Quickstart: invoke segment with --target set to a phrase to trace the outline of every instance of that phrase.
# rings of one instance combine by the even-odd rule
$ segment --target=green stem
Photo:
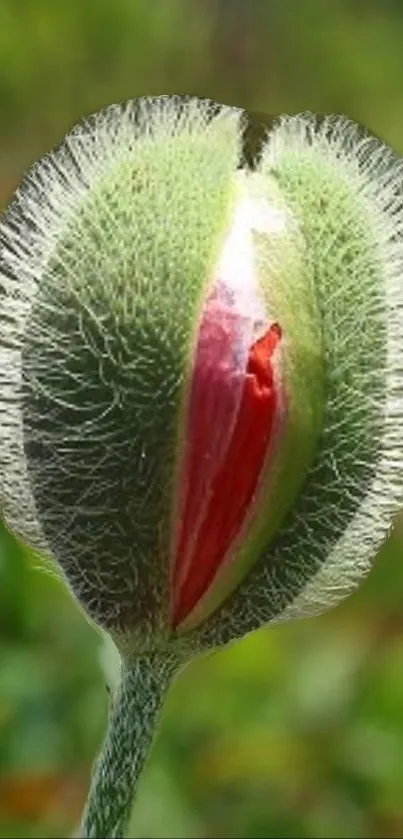
[[[121,683],[114,700],[106,740],[96,764],[80,833],[82,839],[111,839],[124,836],[127,828],[134,796],[140,775],[149,750],[154,732],[156,719],[171,681],[182,662],[172,651],[165,649],[144,654],[124,669]]]

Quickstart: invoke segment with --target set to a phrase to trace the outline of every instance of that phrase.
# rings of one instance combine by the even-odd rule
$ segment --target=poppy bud
[[[305,116],[281,119],[268,136],[253,172],[242,166],[242,127],[238,110],[164,97],[110,108],[73,129],[62,144],[28,173],[0,226],[0,502],[6,524],[29,545],[56,559],[70,588],[93,620],[110,632],[122,654],[125,674],[85,822],[85,835],[120,835],[163,691],[176,667],[198,650],[224,644],[271,621],[313,613],[335,603],[360,581],[384,539],[403,501],[402,463],[403,305],[402,165],[382,143],[362,134],[348,120]],[[146,703],[139,730],[132,726]]]

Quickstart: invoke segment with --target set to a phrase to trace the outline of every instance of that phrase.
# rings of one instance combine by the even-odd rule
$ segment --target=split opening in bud
[[[280,399],[275,362],[281,339],[281,328],[276,322],[270,323],[260,296],[255,266],[252,231],[259,220],[259,227],[269,207],[244,199],[238,206],[231,229],[224,246],[213,286],[203,309],[194,353],[179,479],[178,510],[173,557],[172,592],[172,624],[176,628],[186,620],[213,584],[217,573],[231,557],[236,543],[255,503],[260,481],[274,435]]]

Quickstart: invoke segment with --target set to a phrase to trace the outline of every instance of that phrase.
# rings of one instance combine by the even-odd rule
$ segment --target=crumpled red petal
[[[281,330],[278,324],[272,323],[263,334],[249,346],[242,369],[239,364],[248,327],[245,319],[232,306],[225,288],[218,285],[206,305],[199,332],[189,403],[185,450],[180,478],[179,513],[173,571],[173,627],[178,626],[190,613],[208,589],[238,534],[255,495],[273,431],[278,399],[273,371],[273,355],[281,340]]]

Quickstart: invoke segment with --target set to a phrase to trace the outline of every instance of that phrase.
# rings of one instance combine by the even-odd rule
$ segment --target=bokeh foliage
[[[132,835],[155,837],[401,837],[403,833],[403,618],[402,529],[398,526],[361,590],[329,615],[260,632],[228,650],[194,663],[180,678],[170,694],[132,819]],[[53,3],[49,0],[0,0],[0,187],[3,206],[27,166],[59,140],[77,119],[111,102],[143,94],[192,93],[232,103],[269,116],[302,110],[345,113],[403,152],[402,90],[403,66],[403,5],[401,0],[304,0],[93,0]],[[108,700],[105,682],[115,677],[115,655],[78,609],[59,581],[3,531],[0,536],[0,837],[73,835],[87,788],[91,763],[104,734]]]

